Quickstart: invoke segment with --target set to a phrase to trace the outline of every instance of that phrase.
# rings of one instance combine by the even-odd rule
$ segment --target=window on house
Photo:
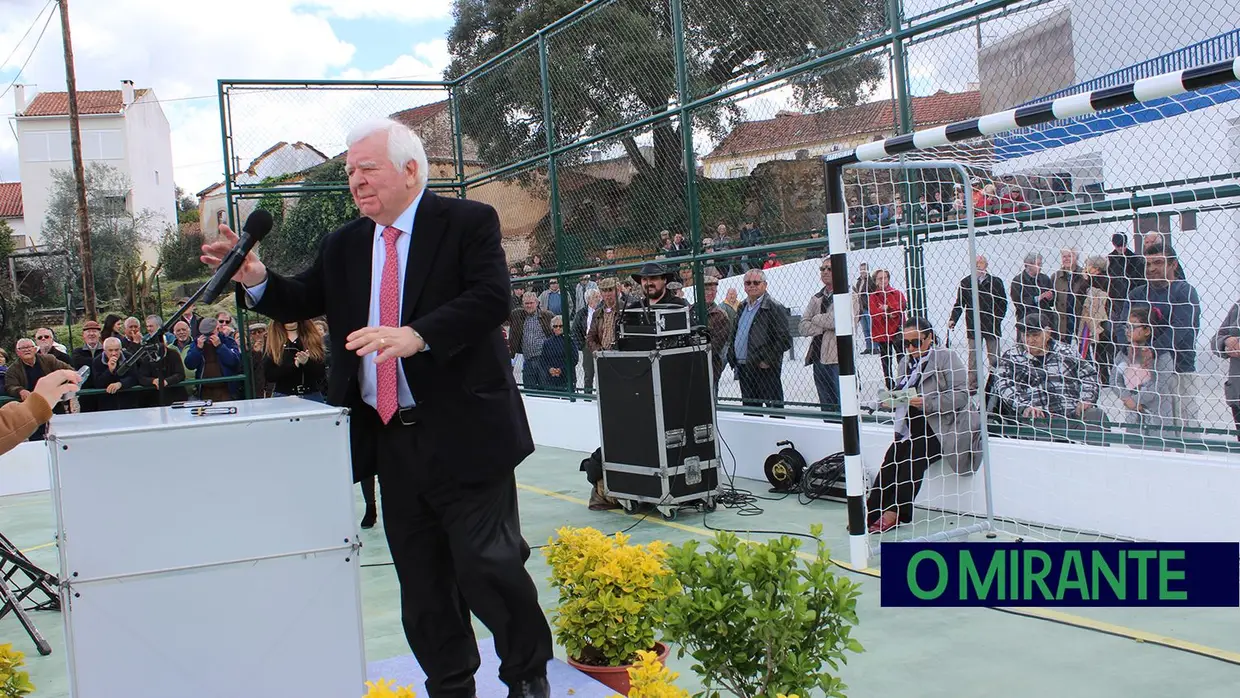
[[[51,131],[31,132],[23,134],[20,145],[22,157],[26,162],[54,162],[71,160],[71,153],[69,135],[67,131]]]
[[[222,209],[216,213],[216,221],[217,225],[223,224],[223,219],[224,213]]]
[[[742,165],[734,165],[729,168],[728,173],[729,178],[733,178],[744,177],[746,174],[746,168]]]
[[[121,195],[114,195],[103,197],[103,212],[105,216],[114,218],[126,215],[125,202],[125,196]]]
[[[83,159],[88,161],[93,160],[115,160],[124,158],[123,141],[120,130],[91,130],[82,132],[82,145]]]

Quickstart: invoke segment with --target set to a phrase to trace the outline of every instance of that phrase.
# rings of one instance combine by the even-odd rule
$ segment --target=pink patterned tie
[[[400,305],[399,260],[395,242],[402,232],[388,225],[383,232],[385,247],[385,261],[382,273],[380,291],[380,325],[387,327],[398,327],[400,323],[399,311]],[[399,359],[392,359],[377,366],[377,411],[385,426],[399,409],[397,368],[400,363]]]

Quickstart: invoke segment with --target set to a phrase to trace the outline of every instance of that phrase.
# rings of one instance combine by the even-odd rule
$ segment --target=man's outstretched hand
[[[213,242],[202,245],[202,254],[200,260],[212,269],[216,269],[237,243],[240,238],[226,224],[219,225],[220,239]],[[252,251],[247,254],[246,258],[232,279],[248,287],[253,287],[264,282],[267,277],[267,270],[256,254]]]
[[[350,334],[346,339],[346,348],[357,353],[361,357],[378,352],[374,360],[378,364],[397,358],[407,358],[425,349],[425,344],[421,337],[411,328],[406,326],[398,327],[379,326],[362,328]]]

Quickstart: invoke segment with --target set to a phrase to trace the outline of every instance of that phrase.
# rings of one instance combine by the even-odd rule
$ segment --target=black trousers
[[[402,425],[398,414],[388,426],[379,426],[378,467],[383,523],[401,589],[402,623],[411,649],[428,678],[426,687],[429,698],[472,698],[475,694],[474,674],[481,665],[470,617],[473,613],[492,632],[500,666],[500,678],[511,686],[518,681],[545,676],[547,663],[553,656],[551,631],[539,603],[537,587],[523,566],[532,552],[520,533],[515,476],[511,473],[495,481],[464,485],[454,476],[457,471],[451,464],[431,463],[426,455],[429,437],[422,425]]]
[[[363,496],[368,511],[375,509],[376,499],[376,477],[373,475],[362,479],[360,483]]]
[[[747,406],[763,406],[773,408],[783,408],[784,394],[782,384],[782,364],[778,363],[766,369],[761,368],[756,364],[737,364],[736,371],[742,398],[742,403]]]
[[[896,511],[899,523],[910,523],[913,516],[913,503],[922,483],[924,475],[930,464],[941,457],[941,445],[938,438],[922,425],[917,425],[914,416],[911,439],[893,442],[886,452],[876,480],[869,492],[867,504],[867,524],[874,524],[885,511]]]
[[[884,380],[884,384],[887,390],[893,390],[895,385],[894,373],[898,368],[898,358],[896,355],[896,347],[894,341],[882,342],[875,341],[875,347],[880,356],[881,363]]]

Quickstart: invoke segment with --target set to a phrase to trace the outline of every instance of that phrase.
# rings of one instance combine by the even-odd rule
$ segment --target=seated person
[[[1174,355],[1169,352],[1156,352],[1152,346],[1154,326],[1166,324],[1157,310],[1153,310],[1155,324],[1151,326],[1151,308],[1138,306],[1131,309],[1127,320],[1129,346],[1121,348],[1116,358],[1111,378],[1114,386],[1127,412],[1127,420],[1130,430],[1139,431],[1144,427],[1160,427],[1173,425],[1173,401],[1175,378]]]
[[[1048,419],[1054,417],[1092,422],[1103,422],[1103,414],[1096,406],[1100,390],[1096,368],[1091,361],[1082,359],[1066,344],[1055,339],[1057,321],[1052,313],[1035,311],[1028,314],[1018,324],[1018,344],[1001,355],[996,376],[996,389],[1003,413],[1026,419]]]
[[[881,533],[912,520],[913,504],[926,470],[932,463],[941,458],[957,473],[970,476],[981,464],[981,411],[969,400],[967,364],[954,352],[939,346],[937,335],[926,318],[912,318],[904,323],[902,336],[906,353],[899,363],[895,384],[895,390],[916,389],[916,396],[895,404],[895,437],[885,454],[879,473],[868,495],[867,506],[869,529],[871,533]]]

